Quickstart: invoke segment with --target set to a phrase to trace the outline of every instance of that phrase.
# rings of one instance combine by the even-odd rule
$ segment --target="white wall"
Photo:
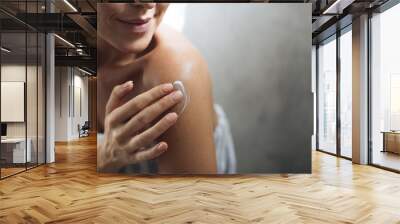
[[[67,67],[56,67],[55,70],[55,109],[55,141],[68,141],[68,116],[69,118],[68,110],[69,106],[68,101],[69,100],[68,91],[69,82],[68,69]]]
[[[55,107],[55,127],[56,125],[55,141],[67,141],[79,138],[78,137],[78,124],[83,125],[88,119],[88,78],[83,76],[83,73],[74,68],[68,67],[56,67],[56,76]],[[82,113],[80,113],[78,105],[82,105]],[[80,93],[81,97],[78,97]]]
[[[25,104],[24,106],[25,98],[25,82],[7,82],[1,81],[1,108],[6,108],[1,110],[1,122],[24,122],[25,118],[24,117],[24,111]]]
[[[1,66],[1,81],[8,81],[26,82],[25,78],[26,74],[26,68],[28,72],[28,76],[32,74],[36,74],[36,67],[30,66],[25,67],[25,65],[13,64],[5,64]],[[26,122],[7,122],[7,133],[8,137],[25,137],[25,130]],[[27,93],[28,100],[27,98],[27,103],[33,102],[32,98],[36,98],[36,89],[32,92]],[[35,119],[36,119],[36,114],[27,113],[29,123]],[[10,108],[1,108],[1,110],[7,110]],[[33,127],[31,123],[27,128]],[[31,90],[30,88],[26,90]],[[36,107],[36,105],[31,105]],[[28,136],[29,134],[31,132],[28,132]]]
[[[11,64],[1,65],[1,81],[11,81],[26,82],[25,77],[26,73],[25,69],[26,69],[25,65]],[[8,137],[25,137],[25,123],[23,122],[13,122],[7,124],[7,133]],[[7,108],[1,108],[1,110],[7,110]],[[29,67],[28,70],[30,69]]]
[[[76,112],[71,115],[73,115],[72,124],[71,123],[72,128],[71,132],[73,137],[74,138],[78,137],[79,133],[77,128],[78,124],[83,125],[85,121],[88,121],[88,77],[83,77],[81,72],[75,69],[74,72],[74,80],[73,84],[74,88],[74,93],[73,91],[74,96],[72,96],[74,100],[74,106],[73,110]]]

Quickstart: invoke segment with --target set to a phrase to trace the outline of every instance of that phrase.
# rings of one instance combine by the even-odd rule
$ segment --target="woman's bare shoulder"
[[[154,86],[161,83],[170,82],[177,80],[184,82],[200,82],[204,84],[203,82],[207,82],[209,77],[207,64],[197,49],[180,33],[164,25],[159,28],[157,33],[158,45],[148,60],[145,67],[145,73],[146,83],[152,86]]]

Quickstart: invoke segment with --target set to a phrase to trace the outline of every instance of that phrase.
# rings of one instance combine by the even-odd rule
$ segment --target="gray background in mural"
[[[208,63],[213,82],[215,101],[224,107],[230,122],[236,148],[239,173],[266,173],[279,172],[290,173],[311,172],[311,140],[313,124],[313,99],[311,91],[311,4],[189,4],[186,9],[186,14],[183,32],[201,52]]]

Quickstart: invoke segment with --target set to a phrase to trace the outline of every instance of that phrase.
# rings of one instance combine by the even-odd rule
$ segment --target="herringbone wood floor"
[[[40,167],[7,179],[0,181],[0,223],[185,223],[394,223],[400,223],[400,175],[368,166],[351,165],[351,162],[318,152],[313,152],[313,175],[248,175],[229,177],[131,177],[119,175],[96,173],[96,143],[94,138],[86,138],[80,141],[57,145],[56,163]]]

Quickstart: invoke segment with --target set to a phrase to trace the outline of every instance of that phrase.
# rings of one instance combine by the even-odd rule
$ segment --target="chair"
[[[84,137],[90,136],[89,135],[90,125],[89,121],[85,121],[85,122],[82,126],[81,128],[79,124],[78,125],[79,138]]]

